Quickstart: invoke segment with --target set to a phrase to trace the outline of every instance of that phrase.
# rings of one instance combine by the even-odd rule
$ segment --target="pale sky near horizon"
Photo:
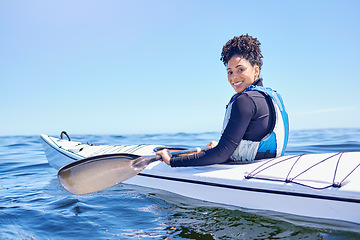
[[[1,102],[0,135],[20,135],[57,134],[64,130],[72,134],[119,134],[197,132],[221,131],[225,106],[232,95],[233,90],[227,81],[225,68],[220,60],[221,47],[232,37],[247,33],[261,40],[264,65],[261,74],[265,85],[277,90],[283,97],[290,119],[290,129],[342,128],[347,127],[360,128],[360,74],[358,69],[360,52],[360,0],[318,0],[289,1],[283,0],[237,1],[233,0],[225,1],[117,0],[42,1],[12,1],[0,0],[0,60]]]

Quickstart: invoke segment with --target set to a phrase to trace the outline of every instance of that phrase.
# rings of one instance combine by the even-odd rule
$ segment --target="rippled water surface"
[[[81,196],[71,195],[62,188],[56,177],[57,171],[49,166],[43,151],[39,136],[5,136],[0,138],[0,239],[360,239],[360,234],[340,227],[334,231],[335,226],[327,225],[298,224],[301,222],[282,218],[274,214],[256,213],[190,199],[166,192],[123,184],[92,194]],[[318,153],[342,151],[360,151],[360,129],[328,129],[322,130],[291,131],[287,154],[308,153]],[[192,147],[201,146],[219,137],[219,133],[203,133],[195,134],[180,133],[176,134],[128,135],[119,136],[111,135],[77,135],[71,136],[74,140],[99,144],[137,144],[148,143]]]

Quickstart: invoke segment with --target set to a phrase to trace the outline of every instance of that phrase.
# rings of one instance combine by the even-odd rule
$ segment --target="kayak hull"
[[[321,196],[308,194],[297,194],[292,192],[282,191],[275,191],[263,189],[232,185],[220,184],[209,184],[209,182],[189,181],[185,181],[172,178],[155,177],[147,175],[140,175],[124,182],[131,184],[163,190],[175,193],[184,196],[192,198],[231,206],[235,206],[247,209],[271,211],[295,215],[316,218],[331,219],[359,223],[359,213],[360,211],[359,202],[349,202],[353,199],[329,198],[325,199]],[[168,180],[171,184],[167,184]]]
[[[152,163],[138,175],[124,182],[124,183],[163,190],[184,196],[205,201],[248,209],[277,212],[305,217],[336,220],[360,224],[360,170],[357,164],[360,164],[360,152],[342,154],[341,160],[332,160],[336,154],[311,154],[304,156],[305,160],[296,160],[297,163],[303,161],[302,169],[307,169],[310,162],[315,161],[325,165],[317,169],[311,166],[307,172],[317,172],[314,180],[309,180],[308,176],[300,181],[282,181],[281,175],[291,175],[284,164],[289,157],[285,156],[276,164],[265,160],[247,164],[223,164],[200,167],[172,168],[159,161]],[[162,146],[156,145],[124,146],[94,146],[50,137],[45,135],[41,135],[44,149],[50,165],[57,169],[77,160],[96,155],[120,152],[141,155],[154,154],[154,149]],[[326,165],[335,165],[337,175],[346,179],[338,185],[328,186],[326,181],[315,180],[333,169],[329,167],[324,169]],[[262,168],[263,173],[252,178],[252,174]],[[294,163],[290,171],[295,172],[294,167]],[[331,159],[325,162],[320,159]]]

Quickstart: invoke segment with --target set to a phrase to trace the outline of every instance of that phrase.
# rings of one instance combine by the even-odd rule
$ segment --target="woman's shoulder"
[[[241,109],[247,108],[251,108],[255,107],[256,103],[255,99],[256,97],[260,93],[256,93],[255,92],[256,91],[247,91],[249,92],[244,92],[235,96],[232,101],[234,105]]]
[[[256,98],[265,98],[265,97],[264,93],[263,93],[259,91],[254,90],[250,91],[244,92],[239,95],[236,100],[239,101],[249,101],[253,100],[252,101]]]
[[[235,111],[246,112],[250,112],[255,113],[257,109],[261,106],[263,106],[267,105],[266,97],[265,97],[264,93],[257,91],[249,91],[241,93],[237,96],[235,100],[233,100],[233,106],[237,106],[232,108],[234,109],[232,110],[238,109]]]

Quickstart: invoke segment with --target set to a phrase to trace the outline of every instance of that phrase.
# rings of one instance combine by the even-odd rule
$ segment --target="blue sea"
[[[48,165],[39,136],[1,136],[0,144],[0,239],[360,239],[360,233],[323,224],[304,224],[300,221],[292,221],[280,218],[276,215],[268,215],[190,199],[166,192],[124,184],[120,184],[105,190],[93,194],[78,196],[70,194],[62,188],[57,179],[57,171]],[[360,151],[360,129],[324,129],[320,130],[299,130],[291,132],[286,154],[338,152],[336,151]],[[159,144],[175,146],[192,147],[202,146],[212,140],[218,140],[220,133],[197,133],[117,135],[73,135],[69,133],[73,140],[97,144],[119,145],[124,144]]]

